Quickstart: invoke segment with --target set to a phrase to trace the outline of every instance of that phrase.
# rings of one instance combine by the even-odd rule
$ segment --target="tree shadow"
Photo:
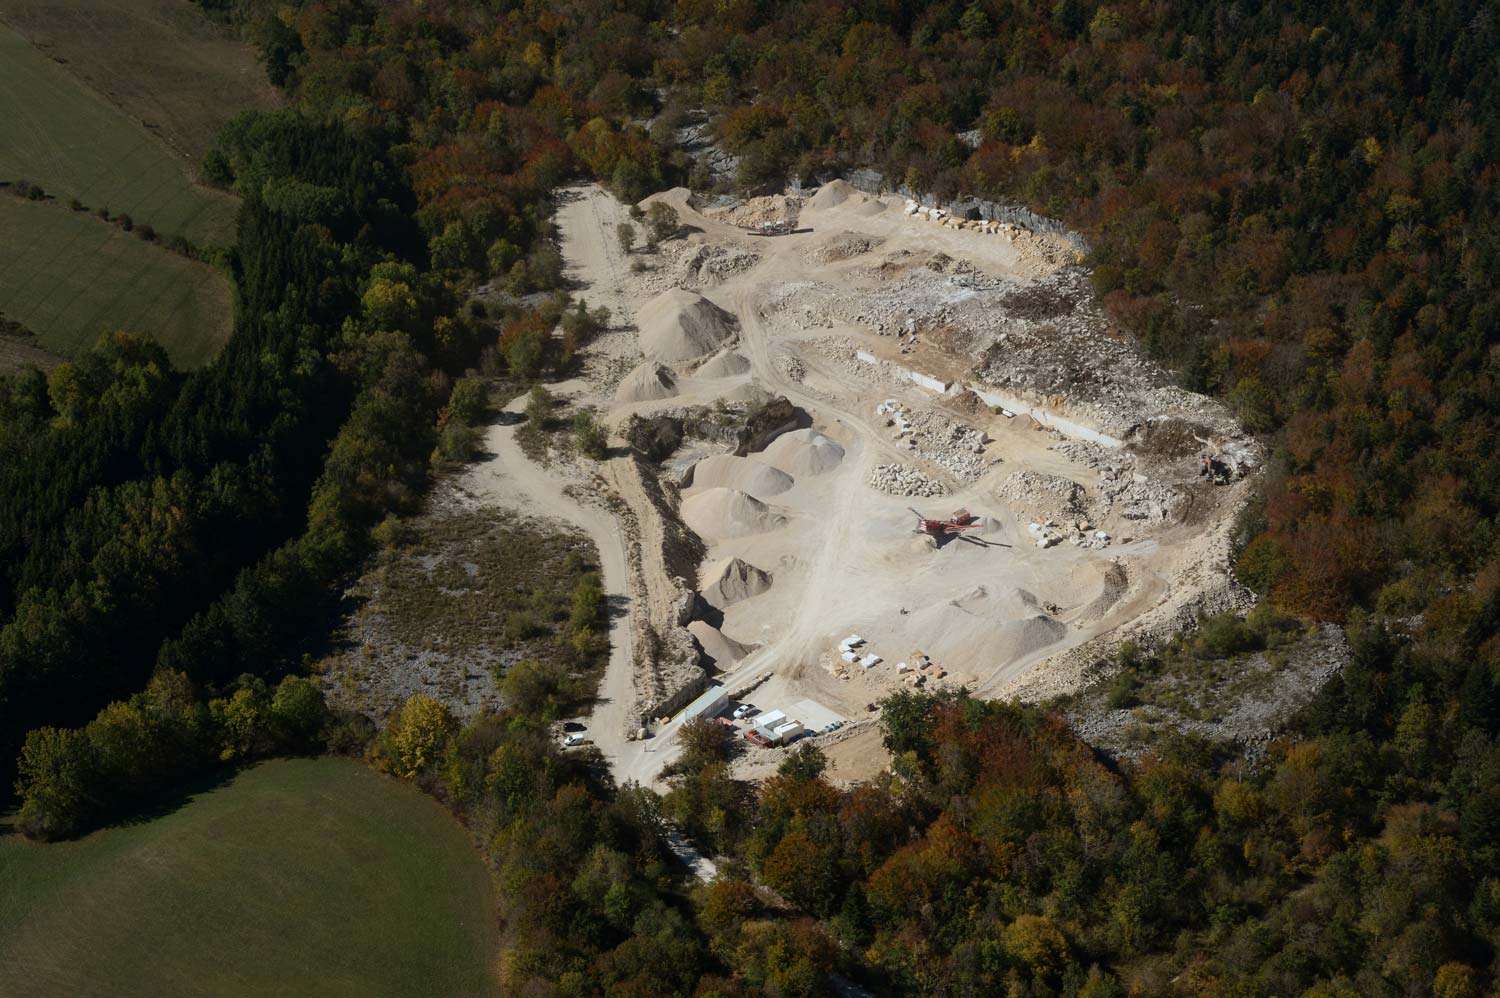
[[[622,594],[608,594],[605,598],[605,618],[611,621],[622,619],[628,617],[630,610],[630,597]]]
[[[267,760],[259,759],[244,765],[227,766],[192,777],[153,798],[144,800],[140,806],[108,823],[99,828],[119,828],[140,825],[165,817],[191,803],[199,796],[217,789],[233,781],[248,767]]]

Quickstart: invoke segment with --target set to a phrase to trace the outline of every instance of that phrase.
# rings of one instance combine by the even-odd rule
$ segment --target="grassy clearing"
[[[603,609],[578,596],[580,589],[597,588],[598,553],[586,535],[496,509],[466,509],[446,502],[430,513],[399,526],[388,539],[390,545],[348,593],[359,607],[348,619],[345,636],[349,649],[324,661],[325,689],[331,701],[380,719],[416,692],[434,697],[462,716],[502,706],[497,680],[514,663],[528,658],[571,670],[597,665],[608,651]],[[577,637],[581,626],[588,626],[589,637]]]
[[[185,258],[55,202],[27,202],[0,192],[0,302],[0,314],[23,324],[36,334],[33,345],[65,358],[89,347],[102,332],[118,329],[150,335],[166,348],[176,364],[186,367],[202,365],[215,355],[230,332],[231,294],[228,282],[210,266]]]
[[[185,153],[177,153],[137,121],[90,89],[11,28],[0,25],[0,180],[36,183],[64,202],[76,198],[91,209],[128,214],[136,224],[146,223],[165,236],[180,235],[197,244],[226,244],[231,241],[238,203],[232,196],[191,183],[188,172],[194,164]]]
[[[52,60],[63,63],[66,71],[155,133],[191,167],[200,161],[220,127],[238,110],[276,107],[279,100],[254,52],[225,27],[210,20],[199,5],[174,0],[133,0],[125,5],[113,0],[7,0],[0,19]]]
[[[0,995],[317,995],[485,995],[494,993],[490,971],[498,940],[490,877],[464,831],[436,802],[353,761],[326,758],[270,761],[161,817],[99,832],[75,842],[36,846],[13,836],[0,837],[0,968]]]

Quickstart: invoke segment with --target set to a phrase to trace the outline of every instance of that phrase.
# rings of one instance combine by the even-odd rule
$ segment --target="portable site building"
[[[801,734],[804,729],[800,721],[788,719],[782,711],[773,711],[756,719],[761,722],[745,734],[745,738],[757,744],[767,746],[783,744]]]
[[[803,733],[804,727],[799,720],[788,720],[774,729],[776,740],[782,744],[787,744]]]
[[[697,718],[712,718],[722,712],[728,705],[728,690],[722,686],[715,686],[708,689],[686,707],[683,712],[682,718],[684,723],[688,722]]]

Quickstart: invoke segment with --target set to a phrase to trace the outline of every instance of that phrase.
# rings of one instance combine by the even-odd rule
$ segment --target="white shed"
[[[708,689],[686,707],[682,713],[682,719],[684,723],[699,718],[713,718],[723,711],[728,705],[729,700],[727,688],[720,686],[715,686]]]

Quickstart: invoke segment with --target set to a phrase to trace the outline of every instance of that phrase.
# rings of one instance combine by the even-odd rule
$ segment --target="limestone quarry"
[[[1251,599],[1229,573],[1229,528],[1262,455],[1221,404],[1178,388],[1107,321],[1068,242],[1009,226],[950,219],[892,197],[870,197],[837,180],[814,191],[711,207],[681,188],[652,197],[677,209],[684,234],[626,256],[614,233],[629,211],[596,187],[571,192],[559,211],[564,256],[588,303],[610,307],[617,320],[585,353],[585,374],[554,391],[597,412],[617,433],[608,460],[520,472],[529,488],[590,506],[572,518],[625,566],[604,580],[621,611],[612,631],[617,646],[590,732],[619,777],[651,781],[672,755],[682,707],[711,683],[795,719],[834,747],[842,779],[879,766],[872,704],[903,686],[964,686],[981,695],[1048,696],[1075,690],[1090,665],[1127,637],[1150,643],[1203,611],[1245,607]],[[677,451],[658,461],[628,451],[621,432],[632,416],[696,422],[715,433],[683,436]],[[753,749],[737,765],[752,778],[774,766],[776,750]],[[1203,454],[1234,465],[1225,485],[1204,474]],[[963,514],[963,530],[928,532],[920,524]],[[751,229],[783,220],[790,234],[761,235]],[[503,425],[489,450],[511,459]]]

